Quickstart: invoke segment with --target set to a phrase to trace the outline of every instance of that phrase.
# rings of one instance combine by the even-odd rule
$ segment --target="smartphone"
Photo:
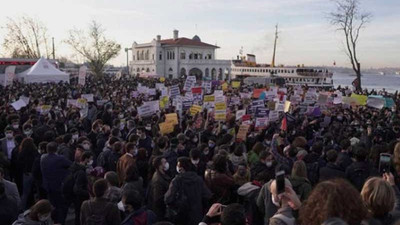
[[[278,194],[284,193],[285,191],[285,173],[282,169],[281,171],[276,172],[275,177],[276,177],[277,193]]]
[[[379,165],[379,172],[382,174],[388,172],[390,172],[390,165],[391,159],[391,155],[386,153],[382,153],[380,154]]]

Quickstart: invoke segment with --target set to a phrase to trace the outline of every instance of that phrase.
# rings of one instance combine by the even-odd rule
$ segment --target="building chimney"
[[[157,35],[157,41],[160,41],[161,39],[161,35]]]
[[[173,33],[173,37],[174,41],[176,39],[178,39],[179,30],[178,32],[178,30],[174,30]]]

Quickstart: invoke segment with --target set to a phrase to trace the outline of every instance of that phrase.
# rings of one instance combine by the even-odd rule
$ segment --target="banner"
[[[232,84],[232,88],[240,88],[240,81],[233,81]]]
[[[150,105],[143,105],[137,108],[137,113],[138,111],[139,116],[144,117],[150,116],[155,113],[154,109],[155,108]]]
[[[92,94],[82,94],[81,97],[82,98],[86,99],[88,103],[89,102],[94,102],[94,95]]]
[[[8,66],[7,68],[6,66],[5,72],[4,87],[9,86],[7,85],[11,86],[13,85],[13,81],[15,77],[15,72],[16,66]]]
[[[202,87],[194,87],[190,90],[192,90],[192,94],[202,94]]]
[[[240,120],[246,113],[246,110],[244,109],[242,110],[238,110],[236,113],[236,120]]]
[[[352,93],[351,97],[355,99],[358,103],[358,104],[363,106],[367,104],[367,101],[368,97],[364,95],[360,95]]]
[[[169,89],[170,96],[173,98],[176,96],[180,95],[180,90],[178,85],[173,85],[175,86],[171,86]]]
[[[11,105],[16,111],[20,111],[19,110],[27,105],[27,103],[21,99],[20,99],[17,101],[12,103]]]
[[[255,126],[256,130],[261,130],[267,127],[269,119],[267,118],[269,117],[265,117],[263,118],[256,118]]]
[[[204,97],[204,102],[214,102],[215,100],[215,96],[213,95],[207,95],[205,96]]]
[[[83,67],[82,65],[79,69],[78,82],[78,84],[84,86],[85,84],[86,79],[87,67],[83,65]]]
[[[258,99],[260,97],[261,93],[265,91],[265,89],[254,89],[253,92],[253,96],[251,97]]]
[[[192,105],[190,108],[190,112],[192,116],[196,115],[197,113],[201,112],[202,108],[201,106],[197,105]]]

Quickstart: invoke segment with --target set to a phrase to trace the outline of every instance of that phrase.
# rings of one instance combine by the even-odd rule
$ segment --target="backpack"
[[[166,218],[167,218],[173,222],[175,222],[179,219],[185,218],[187,216],[186,213],[189,208],[188,199],[183,189],[182,181],[177,176],[176,183],[178,185],[177,190],[174,197],[174,201],[166,206]]]
[[[351,177],[350,178],[351,183],[352,183],[360,192],[365,182],[369,176],[370,173],[368,169],[360,168],[355,168],[353,172]]]
[[[306,164],[308,178],[312,185],[313,186],[314,186],[318,183],[319,179],[319,163],[317,162],[313,162],[315,163],[310,163]]]
[[[92,208],[90,203],[92,202],[88,201],[89,215],[86,219],[85,224],[88,225],[107,225],[106,219],[106,215],[107,209],[110,204],[109,203],[105,206],[104,210],[101,214],[95,215],[97,214],[93,214]]]

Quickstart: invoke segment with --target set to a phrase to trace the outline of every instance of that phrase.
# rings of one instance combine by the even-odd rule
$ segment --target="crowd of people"
[[[28,84],[15,83],[11,86],[0,87],[0,131],[0,174],[0,225],[50,225],[55,224],[98,225],[209,225],[213,224],[230,225],[302,225],[343,224],[355,225],[368,224],[395,225],[400,216],[400,115],[400,99],[397,93],[366,91],[357,94],[378,95],[393,99],[394,106],[379,109],[357,104],[326,104],[310,112],[304,106],[306,93],[312,90],[308,87],[281,87],[273,99],[251,95],[255,89],[265,88],[270,91],[272,87],[259,84],[248,85],[244,83],[214,82],[211,89],[202,88],[201,99],[185,94],[185,78],[175,79],[142,78],[124,77],[120,79],[105,77],[97,79],[90,77],[84,86],[64,83]],[[284,103],[296,94],[300,93],[300,101],[279,112],[279,117],[261,126],[256,125],[257,112],[251,102],[262,100],[265,108],[272,111],[271,102]],[[226,107],[224,119],[217,119],[213,104],[206,104],[203,96],[221,92]],[[153,94],[138,92],[139,87],[156,88],[156,83],[166,87],[179,86],[179,97],[168,92],[165,103],[165,93],[158,88]],[[339,88],[329,90],[313,89],[314,94],[325,93],[333,98],[338,95],[349,96],[354,92],[348,88]],[[164,103],[153,113],[144,116],[139,109],[146,102],[162,99]],[[185,96],[196,106],[203,106],[199,112],[178,104],[172,99]],[[173,130],[166,131],[159,125],[166,122],[166,115],[176,113],[178,122],[173,124]],[[390,166],[383,172],[380,166],[382,153],[390,154]],[[85,94],[93,94],[93,99],[79,105],[69,100],[79,99]],[[283,190],[277,178],[277,171],[284,171]],[[20,108],[12,104],[22,98],[27,104]],[[249,125],[246,134],[239,134],[243,124]],[[236,117],[239,110],[245,110],[245,116]],[[315,106],[320,103],[315,101],[307,105]],[[197,80],[195,86],[201,86],[201,80]]]

